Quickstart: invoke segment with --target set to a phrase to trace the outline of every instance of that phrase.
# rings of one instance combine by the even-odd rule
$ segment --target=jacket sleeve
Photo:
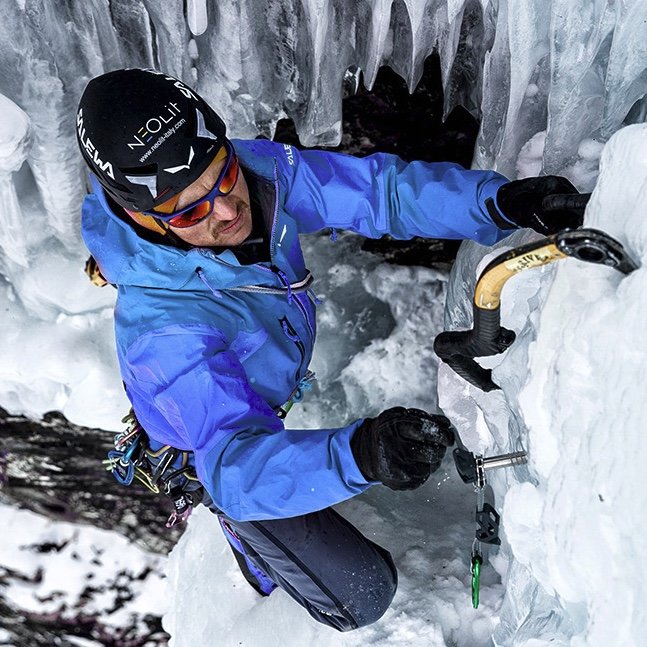
[[[485,206],[485,201],[491,197],[496,205],[496,191],[509,180],[494,171],[466,170],[459,165],[450,163],[405,162],[395,155],[379,153],[363,158],[317,150],[299,151],[289,146],[289,156],[282,146],[275,149],[279,171],[286,193],[285,209],[297,222],[300,232],[307,233],[326,228],[347,229],[375,239],[387,234],[398,239],[408,239],[414,236],[453,239],[472,239],[483,244],[493,244],[511,233],[511,225],[501,218],[502,229],[492,220]]]
[[[175,325],[147,334],[133,344],[122,361],[122,370],[128,393],[140,423],[155,440],[194,452],[198,477],[218,508],[236,520],[253,520],[291,517],[319,510],[359,494],[372,485],[362,475],[351,453],[350,439],[361,420],[340,429],[288,430],[269,405],[250,387],[241,364],[217,331],[201,325]]]

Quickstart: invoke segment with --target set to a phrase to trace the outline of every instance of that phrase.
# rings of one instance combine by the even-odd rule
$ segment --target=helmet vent
[[[157,198],[157,192],[156,179],[157,179],[155,175],[143,176],[131,176],[125,175],[126,179],[132,183],[142,185],[148,188],[153,198]]]
[[[196,136],[203,137],[211,139],[218,140],[217,136],[207,129],[204,117],[200,110],[196,109],[197,131]]]

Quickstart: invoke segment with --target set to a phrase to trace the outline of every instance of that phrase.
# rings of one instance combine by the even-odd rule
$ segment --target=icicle
[[[27,235],[28,231],[22,210],[19,203],[11,173],[19,170],[26,158],[31,141],[31,126],[29,118],[18,106],[1,94],[0,96],[0,247],[9,259],[22,266],[27,267]]]
[[[206,31],[208,24],[208,20],[206,4],[205,0],[187,0],[187,21],[190,31],[195,36],[200,36]]]

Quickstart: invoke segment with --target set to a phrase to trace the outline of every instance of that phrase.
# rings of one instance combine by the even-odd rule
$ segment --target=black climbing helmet
[[[77,137],[83,158],[106,191],[123,207],[136,211],[148,211],[179,193],[197,179],[207,168],[225,141],[226,129],[224,122],[197,93],[176,78],[154,70],[136,69],[121,69],[98,76],[88,83],[81,98],[77,114]]]

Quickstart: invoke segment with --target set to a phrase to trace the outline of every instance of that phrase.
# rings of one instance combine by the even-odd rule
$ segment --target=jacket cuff
[[[515,223],[506,219],[496,206],[494,199],[490,197],[485,200],[485,207],[493,223],[501,230],[506,230],[519,229],[520,227]]]

